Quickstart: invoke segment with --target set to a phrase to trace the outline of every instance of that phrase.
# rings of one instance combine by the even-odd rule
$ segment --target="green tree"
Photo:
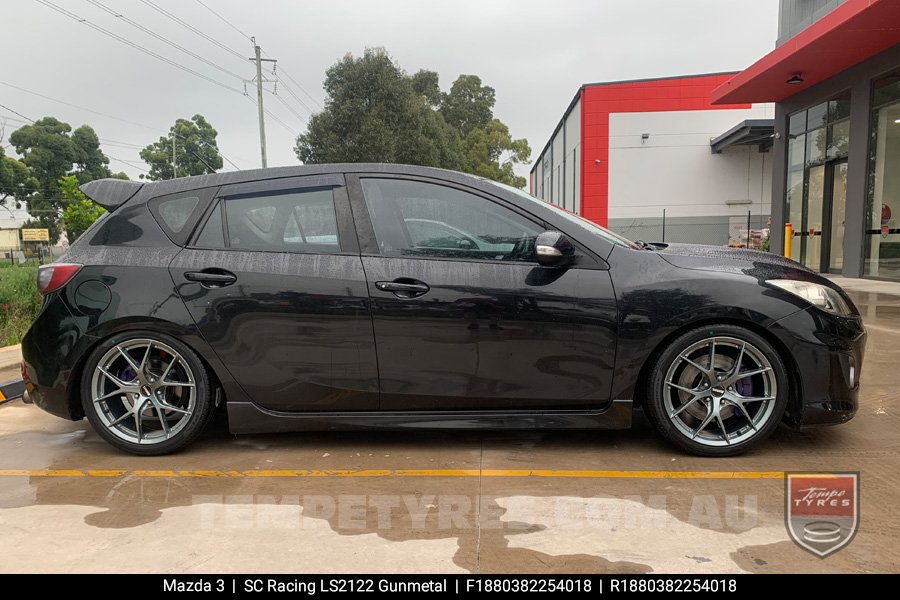
[[[483,129],[488,127],[493,118],[493,108],[495,104],[495,90],[491,87],[482,85],[480,77],[473,75],[463,75],[459,76],[453,83],[449,92],[442,95],[440,111],[447,123],[457,129],[464,138],[474,129],[479,128]]]
[[[61,197],[68,203],[62,213],[62,218],[69,242],[73,243],[97,219],[106,212],[102,207],[89,200],[79,189],[79,182],[76,176],[66,176],[61,179],[59,183]]]
[[[437,72],[426,70],[408,76],[383,49],[367,49],[362,57],[346,56],[327,71],[324,86],[328,95],[324,110],[311,118],[306,132],[298,137],[294,151],[303,163],[346,162],[383,162],[416,164],[461,170],[523,188],[527,178],[515,175],[515,166],[527,163],[531,152],[526,139],[513,139],[507,126],[492,115],[496,97],[494,89],[484,84],[477,75],[461,74],[446,93],[441,91]]]
[[[493,119],[486,126],[472,129],[463,141],[464,149],[463,171],[523,189],[527,182],[526,178],[515,174],[515,164],[527,164],[531,153],[527,140],[523,139],[513,140],[506,125],[498,119]]]
[[[0,147],[0,205],[5,206],[9,200],[15,200],[15,208],[21,208],[21,202],[26,200],[38,190],[39,182],[31,174],[27,166],[21,161],[12,157],[6,156],[3,147]]]
[[[60,233],[60,214],[67,204],[60,191],[60,182],[66,175],[73,175],[81,183],[109,176],[108,159],[100,149],[98,136],[90,126],[82,125],[73,132],[71,125],[52,117],[45,117],[30,124],[22,126],[10,135],[9,140],[32,176],[37,182],[36,191],[27,198],[27,208],[32,217],[29,226],[49,229],[51,242],[56,243]]]
[[[200,114],[196,114],[190,119],[178,119],[170,129],[168,135],[145,147],[140,153],[141,158],[150,166],[150,173],[139,177],[154,180],[214,173],[223,166],[223,160],[219,154],[216,140],[217,132],[209,122]],[[175,141],[174,147],[176,171],[173,175],[172,157],[173,153],[173,137]]]
[[[96,179],[109,178],[112,174],[108,166],[109,160],[100,149],[100,142],[98,136],[90,126],[83,125],[72,132],[71,139],[75,149],[75,173],[79,183],[83,184]]]
[[[451,168],[460,168],[459,136],[415,89],[411,80],[383,49],[367,49],[362,57],[347,56],[327,70],[324,86],[328,95],[324,110],[312,116],[306,132],[298,137],[295,148],[298,158],[305,163],[350,162],[373,162],[402,163]]]

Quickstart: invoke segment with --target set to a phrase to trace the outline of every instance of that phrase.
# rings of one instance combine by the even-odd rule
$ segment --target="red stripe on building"
[[[609,137],[609,123],[611,113],[654,112],[751,108],[751,104],[712,105],[710,101],[711,91],[733,77],[733,73],[603,84],[588,84],[581,89],[581,212],[582,216],[603,226],[608,225]]]

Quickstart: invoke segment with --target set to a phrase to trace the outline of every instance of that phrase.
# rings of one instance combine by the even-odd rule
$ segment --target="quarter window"
[[[381,253],[388,256],[414,256],[452,258],[473,260],[534,261],[534,240],[543,228],[512,210],[497,203],[457,189],[434,184],[407,180],[377,179],[362,179],[361,184]]]
[[[199,202],[199,198],[194,196],[187,196],[164,201],[158,205],[158,212],[168,228],[174,233],[180,233],[193,213]]]
[[[332,189],[319,190],[297,191],[229,198],[225,202],[227,228],[230,248],[287,252],[333,253],[341,251]]]

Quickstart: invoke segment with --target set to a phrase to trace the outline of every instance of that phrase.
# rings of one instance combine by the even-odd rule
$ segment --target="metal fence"
[[[43,264],[51,262],[57,259],[62,253],[62,249],[57,247],[24,247],[23,248],[13,247],[0,248],[0,264],[4,265],[31,264]]]
[[[745,215],[719,216],[676,217],[667,216],[665,208],[655,216],[609,219],[609,229],[630,239],[650,242],[687,243],[762,249],[767,241],[769,233],[769,215],[752,214],[749,210]]]

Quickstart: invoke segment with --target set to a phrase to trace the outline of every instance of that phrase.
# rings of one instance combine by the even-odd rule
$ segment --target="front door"
[[[601,408],[609,401],[615,349],[616,309],[610,276],[603,261],[584,253],[582,263],[571,269],[542,268],[534,260],[534,238],[545,229],[543,224],[503,203],[470,190],[435,181],[371,176],[348,176],[371,298],[380,377],[381,407],[385,410],[512,410]]]
[[[223,187],[195,237],[170,265],[171,275],[197,327],[229,371],[256,404],[272,410],[329,412],[378,409],[377,365],[365,277],[342,176],[328,175],[285,179]]]

